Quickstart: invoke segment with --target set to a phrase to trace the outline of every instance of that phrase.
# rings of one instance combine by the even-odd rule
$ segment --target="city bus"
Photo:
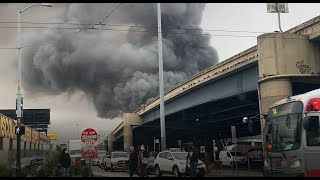
[[[264,169],[265,175],[274,176],[313,176],[320,177],[320,128],[319,124],[320,108],[320,88],[306,93],[286,98],[274,103],[268,110],[264,131]]]

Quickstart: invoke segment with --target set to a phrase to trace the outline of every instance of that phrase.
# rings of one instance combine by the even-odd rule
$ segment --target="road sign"
[[[86,128],[81,134],[81,139],[82,143],[81,150],[81,157],[84,159],[91,159],[98,158],[98,136],[97,132],[93,129],[91,128]]]
[[[270,13],[286,13],[290,12],[288,10],[288,3],[267,3],[267,12]]]
[[[50,139],[51,140],[57,140],[57,134],[55,133],[47,133],[47,135]]]
[[[236,127],[235,126],[231,126],[232,142],[233,143],[237,143],[236,131]]]
[[[16,126],[15,129],[15,134],[17,135],[21,135],[25,134],[25,127],[23,126]]]

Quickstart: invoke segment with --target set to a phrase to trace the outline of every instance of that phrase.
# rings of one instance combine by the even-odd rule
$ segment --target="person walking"
[[[139,156],[139,163],[140,177],[149,177],[147,173],[147,168],[149,155],[146,151],[144,145],[141,145]]]
[[[197,167],[199,158],[199,154],[197,149],[194,145],[192,148],[192,151],[190,157],[190,176],[193,177],[197,177]]]
[[[134,147],[130,147],[130,151],[129,166],[129,171],[130,177],[133,177],[134,172],[135,173],[139,176],[139,173],[137,167],[138,169],[138,154],[134,149]]]
[[[71,159],[69,154],[67,150],[67,148],[64,148],[61,153],[60,158],[60,163],[63,169],[62,174],[62,176],[69,176],[69,169],[71,165]]]

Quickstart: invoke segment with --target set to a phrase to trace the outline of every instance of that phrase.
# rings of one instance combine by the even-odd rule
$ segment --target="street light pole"
[[[40,4],[34,4],[30,5],[23,9],[18,11],[18,45],[17,49],[18,57],[18,61],[17,66],[18,64],[17,71],[18,71],[17,76],[17,81],[18,87],[16,103],[17,104],[16,108],[17,122],[17,127],[20,127],[21,125],[21,119],[23,115],[23,109],[22,102],[23,104],[22,97],[23,99],[21,92],[21,14],[26,10],[34,6],[41,6],[52,7],[52,4],[44,3]],[[17,157],[16,164],[17,173],[19,176],[20,169],[21,165],[20,167],[21,160],[20,158],[21,152],[21,135],[19,134],[17,134],[17,154],[16,159]]]
[[[159,61],[159,84],[160,102],[160,119],[161,137],[161,149],[162,151],[166,149],[166,133],[165,124],[164,105],[164,97],[163,78],[163,68],[162,49],[162,41],[161,22],[161,10],[160,3],[157,3],[157,12],[158,30],[158,43]]]
[[[276,7],[278,16],[278,21],[279,27],[281,34],[283,32],[281,27],[280,14],[279,7],[279,3],[276,3]]]

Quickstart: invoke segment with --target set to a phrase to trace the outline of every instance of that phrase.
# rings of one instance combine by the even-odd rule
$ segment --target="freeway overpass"
[[[223,137],[230,137],[230,125],[237,125],[237,136],[250,136],[246,125],[240,123],[243,116],[254,116],[265,112],[271,104],[280,99],[314,89],[319,86],[320,64],[320,33],[320,15],[283,33],[274,32],[261,35],[257,37],[257,45],[246,50],[220,63],[208,68],[181,82],[165,92],[165,108],[167,139],[168,146],[176,144],[177,140],[191,141],[198,140],[200,144],[206,144],[209,148],[211,140]],[[144,143],[152,146],[154,136],[160,139],[159,106],[159,96],[152,101],[143,105],[133,113],[124,113],[123,120],[119,125],[108,137],[109,151],[115,148],[128,150],[130,146]],[[253,135],[260,134],[264,124],[264,120],[259,118],[254,125],[255,131]]]

